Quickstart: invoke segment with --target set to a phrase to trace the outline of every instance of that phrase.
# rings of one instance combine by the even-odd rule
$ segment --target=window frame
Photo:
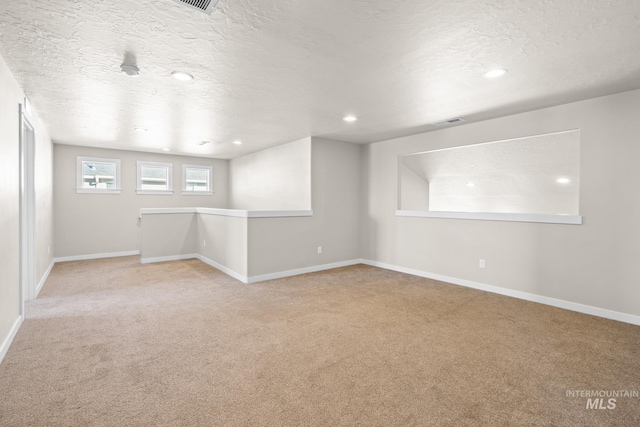
[[[213,195],[213,166],[209,165],[204,165],[182,164],[182,194],[187,195],[202,196]],[[204,169],[208,170],[207,190],[205,191],[187,190],[187,169]]]
[[[96,194],[121,194],[121,160],[117,159],[83,156],[76,156],[76,193],[83,194],[87,194],[91,193]],[[84,181],[83,170],[83,166],[85,162],[114,164],[116,168],[115,179],[115,188],[108,189],[100,188],[85,188],[83,185]]]
[[[143,195],[173,195],[173,163],[146,161],[138,160],[136,164],[137,166],[136,193]],[[146,189],[142,189],[142,170],[144,166],[155,167],[165,167],[167,170],[167,176],[166,185],[167,189],[160,190]]]

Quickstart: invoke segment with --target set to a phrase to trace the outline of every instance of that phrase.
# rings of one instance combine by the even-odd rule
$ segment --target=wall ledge
[[[228,209],[212,208],[191,207],[187,208],[144,208],[140,209],[140,215],[155,214],[172,214],[195,213],[210,215],[227,216],[245,218],[263,218],[286,217],[309,217],[313,216],[313,210],[250,210]]]
[[[399,272],[452,284],[480,290],[547,305],[559,308],[581,313],[640,326],[640,316],[606,309],[540,295],[510,289],[482,283],[424,271],[371,260],[363,259],[361,263],[371,266]]]
[[[197,208],[193,207],[186,208],[140,208],[140,215],[147,214],[171,214],[192,213],[196,213]]]
[[[498,213],[464,212],[428,211],[404,210],[396,210],[396,216],[405,217],[443,218],[454,219],[486,220],[495,221],[523,222],[544,223],[563,224],[582,225],[582,216],[576,215],[530,214],[512,213]]]

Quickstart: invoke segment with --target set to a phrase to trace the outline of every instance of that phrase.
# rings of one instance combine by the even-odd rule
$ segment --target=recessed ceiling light
[[[170,151],[170,148],[162,148],[162,152],[163,151],[167,152]]]
[[[498,69],[490,70],[483,75],[487,78],[496,78],[502,76],[506,74],[508,70],[503,68]]]
[[[471,188],[475,187],[475,183],[471,182],[469,182],[465,185],[467,185],[467,187]]]
[[[357,117],[352,115],[348,115],[343,118],[344,121],[349,122],[353,122],[357,120]]]
[[[130,77],[138,77],[140,73],[140,70],[135,66],[122,64],[121,67],[121,72],[126,75]]]
[[[238,145],[242,145],[242,141],[238,140],[236,140],[232,142],[234,143],[232,144]]]
[[[133,129],[137,132],[148,132],[148,129],[144,128],[136,127]]]
[[[194,76],[188,73],[179,71],[175,71],[170,74],[176,79],[182,81],[190,81],[194,79]]]
[[[571,182],[572,181],[568,178],[563,177],[556,179],[556,182],[560,184],[567,184]]]

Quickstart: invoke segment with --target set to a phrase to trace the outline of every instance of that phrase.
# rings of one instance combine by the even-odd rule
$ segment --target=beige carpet
[[[362,265],[250,285],[243,284],[196,260],[140,265],[137,257],[58,263],[37,300],[27,303],[27,318],[0,368],[0,426],[531,426],[640,426],[640,398],[617,398],[615,409],[586,409],[587,397],[567,397],[567,390],[640,390],[640,327],[611,321]]]

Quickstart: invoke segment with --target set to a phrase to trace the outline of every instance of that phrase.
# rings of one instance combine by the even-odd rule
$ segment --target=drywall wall
[[[423,177],[418,174],[402,162],[399,162],[399,178],[398,189],[399,193],[398,202],[398,209],[407,210],[429,211],[429,182]]]
[[[20,264],[19,253],[20,243],[19,238],[20,216],[20,167],[19,106],[24,100],[24,95],[1,56],[0,58],[0,133],[0,319],[0,347],[10,335],[20,316]],[[52,144],[48,134],[35,113],[30,118],[36,134],[35,153],[36,227],[35,231],[36,247],[36,285],[41,281],[52,261],[53,255],[49,253],[48,248],[53,246],[52,225],[53,221],[52,184]],[[7,348],[0,348],[0,355]]]
[[[402,267],[573,302],[634,315],[640,315],[640,262],[640,181],[637,176],[637,161],[640,157],[640,145],[637,141],[640,130],[640,91],[633,91],[574,103],[372,144],[364,148],[363,167],[363,185],[369,196],[362,205],[362,256],[367,259]],[[398,155],[566,130],[581,129],[580,214],[584,216],[584,225],[543,224],[428,218],[397,217],[394,213],[397,201]],[[479,259],[486,259],[486,269],[479,269]]]
[[[248,217],[225,216],[232,212],[215,214],[197,213],[197,229],[194,236],[192,225],[193,213],[144,213],[142,221],[143,234],[142,255],[143,260],[165,257],[183,257],[194,253],[190,242],[197,241],[197,255],[227,269],[229,273],[249,281],[259,276],[358,260],[360,248],[359,244],[361,146],[317,138],[313,138],[311,146],[311,179],[313,194],[313,217],[302,211],[300,216],[266,217],[258,218],[246,213]],[[165,234],[163,230],[173,230]],[[323,248],[318,254],[318,246]]]
[[[203,214],[199,214],[197,219],[198,221],[198,253],[206,259],[214,262],[230,270],[240,276],[246,277],[248,273],[247,264],[247,218]]]
[[[4,61],[0,60],[0,92],[2,96],[0,100],[0,233],[2,237],[0,244],[0,345],[8,337],[14,324],[20,315],[20,287],[19,254],[20,197],[19,192],[19,120],[18,103],[22,102],[21,97],[22,93],[10,73]]]
[[[141,245],[140,249],[142,258],[147,260],[155,258],[172,257],[196,254],[197,250],[198,226],[197,213],[169,214],[143,215],[141,221]]]
[[[311,203],[311,184],[310,180],[311,158],[311,138],[306,138],[264,150],[234,159],[230,161],[230,208],[248,210],[309,210]]]
[[[311,144],[311,175],[313,216],[297,218],[250,218],[248,228],[249,277],[307,267],[352,260],[360,258],[359,238],[360,202],[360,170],[361,146],[313,137]],[[322,253],[318,254],[317,247],[322,246]]]
[[[140,250],[140,229],[138,221],[140,208],[177,207],[201,207],[226,208],[228,203],[228,160],[224,160],[118,150],[103,149],[55,144],[54,149],[55,168],[54,172],[55,186],[55,235],[56,239],[55,254],[57,258],[83,256],[97,254],[126,252]],[[76,156],[112,158],[121,160],[121,194],[76,193]],[[136,164],[137,160],[173,163],[173,195],[136,195]],[[182,164],[213,166],[213,196],[182,195]]]

